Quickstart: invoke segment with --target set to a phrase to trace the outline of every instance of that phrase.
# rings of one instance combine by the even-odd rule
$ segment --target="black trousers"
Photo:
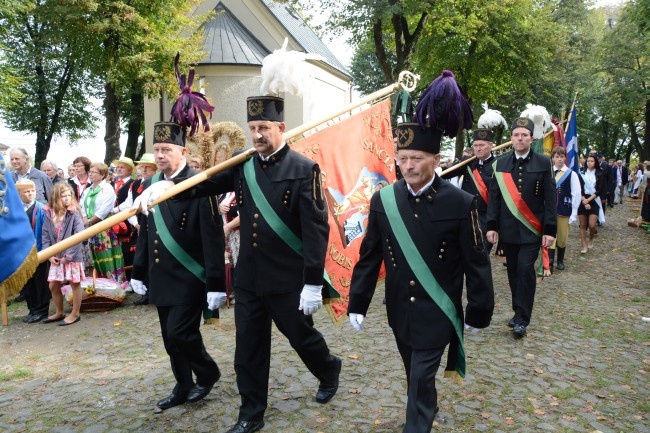
[[[516,324],[522,323],[527,326],[530,323],[533,307],[536,288],[536,279],[535,262],[541,249],[541,244],[525,244],[521,245],[505,243],[502,243],[507,263],[507,267],[508,279],[511,291],[512,299],[512,308],[514,312],[514,320]]]
[[[196,377],[197,383],[205,385],[216,380],[220,373],[216,363],[207,352],[203,343],[200,331],[200,324],[203,304],[157,307],[160,323],[162,336],[165,348],[170,358],[172,370],[177,382],[174,393],[178,395],[186,394],[194,385],[193,372]]]
[[[307,316],[299,309],[299,293],[288,293],[259,296],[252,291],[237,287],[235,291],[236,306],[235,311],[236,337],[235,362],[234,363],[241,403],[238,419],[242,421],[259,421],[263,419],[267,403],[270,364],[272,320],[287,339],[308,369],[321,382],[331,382],[335,380],[337,363],[331,355],[322,334],[314,328],[312,316]]]
[[[23,291],[28,309],[29,314],[39,315],[48,314],[51,295],[47,279],[49,270],[49,261],[46,261],[38,265],[33,275],[24,286]]]
[[[437,393],[435,385],[435,377],[440,365],[441,359],[446,346],[430,349],[415,349],[401,340],[395,335],[397,346],[403,361],[407,378],[408,395],[406,414],[406,423],[402,433],[430,433],[435,416],[437,406]]]

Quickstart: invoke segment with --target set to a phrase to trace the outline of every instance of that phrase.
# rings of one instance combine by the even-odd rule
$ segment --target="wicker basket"
[[[104,294],[94,293],[96,294],[89,295],[83,298],[81,303],[80,310],[82,312],[99,312],[110,311],[124,304],[125,297],[120,298]],[[97,272],[94,268],[92,274],[93,282],[93,286],[96,287]]]

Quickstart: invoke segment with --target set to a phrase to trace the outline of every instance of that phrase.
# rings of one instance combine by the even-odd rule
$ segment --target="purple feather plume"
[[[444,70],[441,75],[432,82],[425,91],[419,101],[416,107],[416,119],[422,128],[434,128],[443,131],[443,135],[452,138],[456,136],[462,121],[462,125],[464,129],[471,129],[473,124],[473,114],[471,108],[460,87],[455,80],[453,72],[448,70]]]
[[[172,108],[170,121],[180,124],[183,128],[190,128],[188,136],[193,136],[197,131],[200,125],[203,125],[203,129],[207,132],[210,128],[208,120],[205,113],[208,112],[211,120],[214,108],[207,100],[203,94],[199,92],[192,91],[191,87],[194,79],[195,73],[194,69],[190,69],[187,79],[184,74],[180,74],[178,63],[180,56],[179,52],[175,58],[175,75],[181,91],[176,100]]]

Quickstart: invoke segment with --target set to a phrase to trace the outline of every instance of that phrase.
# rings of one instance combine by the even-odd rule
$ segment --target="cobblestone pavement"
[[[515,341],[505,323],[511,317],[509,291],[501,258],[492,259],[497,303],[491,328],[467,335],[468,373],[463,386],[438,375],[440,414],[433,426],[435,432],[649,432],[649,325],[641,316],[650,316],[648,249],[650,234],[626,226],[626,218],[639,214],[639,201],[628,202],[609,211],[607,224],[599,229],[594,250],[580,256],[578,230],[572,226],[565,271],[558,271],[538,285],[535,309],[527,338]],[[160,337],[155,307],[133,307],[131,294],[124,307],[105,313],[86,313],[79,324],[63,328],[50,324],[23,324],[19,318],[27,313],[24,303],[10,305],[10,326],[0,328],[0,432],[223,432],[236,421],[239,402],[233,367],[234,334],[233,309],[223,311],[220,324],[203,326],[205,344],[221,368],[222,377],[206,400],[155,413],[155,401],[169,394],[175,384]],[[339,393],[328,405],[320,405],[313,400],[317,384],[281,335],[275,330],[265,432],[401,432],[406,401],[404,372],[381,303],[383,290],[377,290],[363,332],[352,332],[350,325],[334,326],[322,310],[314,318],[333,352],[344,359]]]

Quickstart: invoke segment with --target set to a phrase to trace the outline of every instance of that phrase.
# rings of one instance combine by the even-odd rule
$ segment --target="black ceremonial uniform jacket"
[[[481,164],[479,160],[476,159],[464,166],[450,172],[443,176],[446,180],[458,176],[463,176],[463,180],[462,189],[476,197],[477,201],[476,203],[482,230],[485,230],[487,221],[487,207],[488,203],[483,199],[470,175],[467,171],[473,171],[476,167],[488,190],[488,201],[489,199],[489,188],[492,176],[493,176],[493,169],[492,165],[496,158],[492,155]]]
[[[253,201],[249,188],[244,177],[243,164],[216,175],[193,188],[189,194],[196,196],[215,195],[235,190],[240,219],[240,251],[235,273],[235,290],[241,289],[254,291],[261,295],[279,293],[300,292],[305,284],[322,285],[326,251],[329,234],[329,226],[327,220],[327,209],[321,189],[319,168],[317,164],[284,145],[268,162],[263,162],[257,154],[252,157],[258,183],[266,198],[281,219],[302,242],[303,255],[297,254],[275,233]]]
[[[468,302],[464,322],[476,328],[486,328],[490,323],[494,307],[494,296],[491,269],[478,222],[475,200],[471,195],[453,186],[436,175],[433,183],[429,190],[419,197],[411,197],[404,180],[395,183],[397,206],[412,239],[437,281],[455,305],[458,315],[463,319],[462,298],[464,276],[466,281]],[[348,312],[366,315],[374,292],[382,261],[386,264],[385,294],[388,321],[395,334],[403,341],[416,349],[428,349],[442,347],[449,343],[455,334],[453,324],[428,294],[416,278],[399,246],[391,228],[379,192],[372,196],[367,232],[360,248],[360,258],[353,271],[350,293]]]
[[[496,179],[496,172],[510,172],[524,201],[540,222],[542,226],[542,235],[556,236],[557,229],[556,220],[556,186],[550,159],[531,150],[521,164],[515,161],[514,151],[509,152],[498,158],[493,164],[495,174],[489,183],[489,200],[487,216],[487,231],[493,230],[498,232],[500,242],[515,244],[541,243],[541,239],[520,222],[509,210],[503,198]]]
[[[215,200],[208,198],[202,198],[198,200],[187,200],[174,197],[159,204],[156,208],[156,212],[160,213],[171,235],[187,254],[197,262],[205,267],[206,282],[204,283],[184,266],[180,259],[169,251],[161,239],[152,213],[139,219],[140,227],[137,243],[132,278],[144,281],[148,272],[149,284],[149,302],[157,306],[167,306],[190,305],[205,302],[207,292],[225,292],[224,250],[225,244],[222,223]],[[188,177],[196,173],[193,169],[186,165],[177,176]],[[150,185],[151,179],[143,182],[145,188]]]

